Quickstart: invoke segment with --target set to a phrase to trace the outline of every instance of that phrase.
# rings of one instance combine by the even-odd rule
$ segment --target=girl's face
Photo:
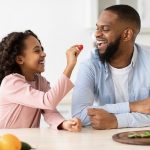
[[[26,76],[30,75],[30,76],[35,74],[36,73],[40,73],[44,71],[44,66],[46,54],[44,52],[41,45],[37,39],[33,36],[29,36],[24,42],[25,46],[25,49],[24,49],[22,54],[17,56],[16,60],[19,65],[21,68],[22,74],[24,75],[28,75]]]

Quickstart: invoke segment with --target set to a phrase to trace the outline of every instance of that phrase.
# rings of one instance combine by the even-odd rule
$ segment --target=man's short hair
[[[114,5],[106,8],[103,10],[110,11],[111,11],[117,14],[119,18],[120,19],[134,24],[139,31],[141,27],[141,22],[140,17],[137,11],[132,7],[128,5],[121,4],[119,5]]]

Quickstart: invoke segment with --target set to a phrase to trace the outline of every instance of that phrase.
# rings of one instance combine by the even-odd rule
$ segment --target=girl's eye
[[[44,51],[41,49],[35,49],[34,52],[36,53],[40,53]]]
[[[35,52],[40,52],[40,50],[38,49],[36,49]]]

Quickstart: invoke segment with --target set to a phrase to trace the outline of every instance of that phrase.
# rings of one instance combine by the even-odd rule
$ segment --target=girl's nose
[[[44,57],[46,57],[46,54],[43,50],[42,55]]]

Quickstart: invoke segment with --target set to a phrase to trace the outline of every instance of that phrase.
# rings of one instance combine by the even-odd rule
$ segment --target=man
[[[96,25],[96,30],[95,34],[97,43],[97,49],[92,52],[91,57],[84,62],[80,64],[80,65],[75,86],[73,93],[72,112],[73,117],[79,117],[81,120],[84,126],[91,125],[95,129],[107,129],[129,127],[137,127],[150,126],[150,52],[148,47],[143,47],[135,43],[135,39],[139,32],[141,24],[139,15],[136,10],[131,7],[127,5],[115,5],[107,8],[100,14],[98,21]]]

